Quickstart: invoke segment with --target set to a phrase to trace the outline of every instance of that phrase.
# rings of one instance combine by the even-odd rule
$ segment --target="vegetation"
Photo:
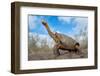
[[[40,39],[42,38],[38,36],[40,35],[35,35],[37,36],[32,36],[28,38],[28,60],[49,60],[47,59],[51,60],[49,59],[54,59],[56,58],[53,57],[55,57],[53,53],[53,47],[48,45],[48,42],[46,38]],[[64,51],[60,50],[61,55],[58,57],[56,59],[68,59],[79,58],[86,58],[87,56],[87,41],[86,36],[84,39],[80,41],[81,45],[82,51],[84,54],[82,57],[79,55],[77,55],[73,53],[74,54],[69,54],[69,52],[68,51]],[[53,39],[51,42],[49,42],[50,45],[54,45]],[[76,40],[78,37],[79,36],[76,36]]]

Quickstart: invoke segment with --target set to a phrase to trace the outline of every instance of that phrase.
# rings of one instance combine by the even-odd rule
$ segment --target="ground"
[[[52,50],[46,51],[48,50],[40,51],[33,51],[31,50],[28,55],[29,55],[28,58],[28,60],[45,60],[58,59],[74,59],[83,58],[87,58],[88,56],[88,54],[87,49],[82,49],[81,53],[77,54],[79,53],[71,52],[71,53],[66,50],[67,51],[60,50],[60,55],[55,58],[55,55],[54,55]]]

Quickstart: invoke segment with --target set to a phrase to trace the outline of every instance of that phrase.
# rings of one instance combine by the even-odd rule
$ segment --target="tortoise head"
[[[47,22],[43,20],[41,21],[43,25],[47,28],[48,26]]]

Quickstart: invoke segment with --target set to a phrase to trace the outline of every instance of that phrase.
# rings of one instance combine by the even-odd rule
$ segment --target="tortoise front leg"
[[[57,43],[54,47],[54,49],[53,49],[55,57],[59,56],[60,54],[59,49],[59,45]]]

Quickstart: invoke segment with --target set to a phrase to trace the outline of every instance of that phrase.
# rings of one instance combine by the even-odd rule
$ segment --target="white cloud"
[[[29,22],[29,28],[32,29],[36,28],[36,24],[38,20],[39,19],[35,16],[29,16],[29,20],[28,18]]]
[[[61,21],[65,22],[70,23],[70,22],[72,18],[73,17],[58,17],[58,20]]]
[[[74,22],[76,23],[75,27],[71,29],[75,32],[78,33],[83,32],[87,32],[88,24],[88,19],[86,18],[75,18]]]
[[[75,18],[74,22],[75,22],[76,25],[72,28],[72,29],[75,34],[76,36],[77,34],[78,40],[82,40],[86,38],[88,34],[88,18],[84,18],[86,17],[82,18]]]
[[[56,32],[59,33],[63,34],[62,33],[62,32],[57,30]]]
[[[79,41],[83,40],[87,37],[88,33],[88,18],[86,17],[58,17],[59,21],[62,21],[64,23],[71,23],[71,21],[73,21],[72,29],[73,30],[68,32],[64,35],[67,35],[73,38],[73,40],[74,38],[75,40],[77,35],[77,38]],[[72,19],[73,19],[74,20],[72,20]],[[58,30],[58,32],[59,32],[59,31]]]

